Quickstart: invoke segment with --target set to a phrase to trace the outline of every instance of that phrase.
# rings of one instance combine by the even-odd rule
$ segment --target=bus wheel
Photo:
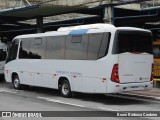
[[[69,82],[67,81],[69,80],[64,80],[61,82],[60,91],[61,95],[64,97],[71,97],[72,95],[72,94]]]
[[[15,89],[21,89],[21,85],[20,82],[18,75],[15,75],[13,78],[13,85]]]

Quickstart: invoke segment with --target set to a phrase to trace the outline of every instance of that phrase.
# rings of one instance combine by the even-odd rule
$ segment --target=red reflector
[[[121,87],[118,85],[114,86],[117,87]]]

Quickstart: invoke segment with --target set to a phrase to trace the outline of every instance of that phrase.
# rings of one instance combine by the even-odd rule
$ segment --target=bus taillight
[[[152,64],[151,76],[150,81],[153,81],[154,71],[154,65]]]
[[[121,82],[119,80],[118,68],[118,64],[114,64],[112,71],[111,78],[112,81],[117,83]]]

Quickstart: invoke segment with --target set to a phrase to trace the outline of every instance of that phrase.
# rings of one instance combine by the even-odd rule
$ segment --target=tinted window
[[[128,52],[135,53],[144,52],[152,54],[153,50],[152,52],[152,40],[151,33],[147,32],[137,31],[118,31],[114,42],[113,53],[114,54],[116,54]]]
[[[22,40],[20,46],[19,54],[19,58],[23,59],[24,58],[29,58],[30,44],[31,39],[27,39],[25,38],[23,39]]]
[[[35,38],[34,41],[34,45],[42,45],[42,38]]]
[[[8,56],[6,62],[12,61],[12,60],[16,59],[17,55],[18,47],[19,43],[19,39],[18,41],[17,39],[13,41],[10,48],[9,49]]]
[[[64,36],[57,36],[53,37],[47,37],[47,41],[46,54],[46,59],[64,59],[65,49],[65,41],[66,37]]]
[[[0,61],[4,61],[6,58],[6,51],[4,49],[0,49]]]
[[[78,35],[76,36],[72,36],[72,43],[81,43],[82,41],[82,35]]]
[[[46,42],[46,38],[33,38],[32,40],[31,38],[31,43],[30,48],[29,57],[33,59],[44,59],[45,57]]]
[[[103,33],[93,33],[95,34],[90,34],[88,35],[89,37],[88,50],[88,54],[87,59],[92,60],[96,60],[98,58],[98,54],[100,50],[100,48],[102,41],[103,37]]]
[[[87,50],[88,40],[88,36],[86,35],[79,35],[71,36],[72,35],[68,36],[67,35],[66,46],[65,59],[69,59],[80,60],[85,60],[87,57]]]
[[[100,48],[98,56],[98,59],[103,57],[107,55],[109,47],[110,39],[111,34],[109,33],[105,33],[104,32],[103,37]]]

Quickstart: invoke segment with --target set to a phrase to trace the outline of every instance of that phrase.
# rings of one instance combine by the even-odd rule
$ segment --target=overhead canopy
[[[67,19],[62,19],[59,21],[54,21],[54,20],[49,23],[44,23],[44,27],[46,31],[53,30],[58,28],[62,26],[76,25],[83,24],[88,24],[100,22],[105,22],[103,21],[104,13],[104,9],[106,5],[111,6],[115,6],[137,2],[141,2],[138,0],[131,0],[127,2],[119,2],[111,4],[109,3],[110,4],[96,5],[98,6],[88,8],[87,6],[66,6],[62,5],[44,4],[38,4],[30,5],[22,7],[11,8],[11,9],[0,10],[0,36],[5,36],[9,37],[13,35],[14,36],[18,35],[19,34],[25,34],[32,33],[36,32],[36,24],[30,24],[25,21],[26,20],[34,19],[39,17],[43,17],[52,16],[71,13],[80,13],[90,15],[94,15],[92,16],[87,17],[89,18],[83,16],[77,19],[77,18],[71,19],[73,18],[66,20]],[[129,10],[120,8],[116,8],[115,7],[113,16],[114,24],[117,26],[131,26],[142,27],[147,22],[159,21],[160,20],[159,15],[160,17],[160,7],[155,10],[146,10],[142,11],[136,10]],[[140,1],[145,1],[147,0],[142,0]]]
[[[44,17],[57,15],[74,12],[79,11],[83,9],[87,9],[87,7],[83,6],[66,6],[62,5],[44,4],[35,4],[33,5],[28,5],[28,6],[12,8],[8,9],[0,10],[0,36],[8,36],[8,34],[11,34],[16,36],[16,34],[25,34],[26,31],[36,32],[36,26],[34,25],[32,25],[26,22],[22,23],[21,22],[26,20],[35,19],[39,17]],[[22,33],[18,33],[16,32],[17,30]]]
[[[17,8],[11,9],[7,9],[0,12],[0,18],[8,17],[13,18],[17,18],[14,20],[24,20],[31,19],[35,18],[39,16],[43,16],[43,17],[56,15],[61,14],[67,13],[82,9],[83,9],[87,8],[83,6],[68,6],[58,5],[42,4],[40,5],[39,4],[35,5],[28,6]]]

